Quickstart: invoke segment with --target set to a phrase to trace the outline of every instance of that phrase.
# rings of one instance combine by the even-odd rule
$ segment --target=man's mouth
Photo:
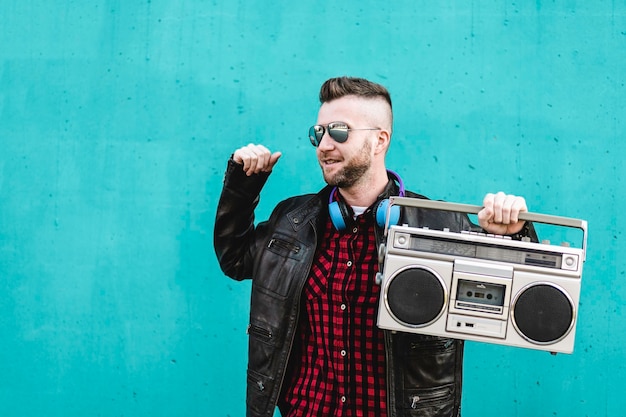
[[[337,163],[340,161],[333,159],[324,159],[320,161],[323,166],[329,166]]]

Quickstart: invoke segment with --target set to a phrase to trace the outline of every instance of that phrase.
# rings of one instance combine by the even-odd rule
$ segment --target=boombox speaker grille
[[[386,293],[388,307],[395,318],[404,323],[413,326],[421,326],[426,325],[438,318],[444,308],[446,299],[444,290],[440,281],[435,274],[428,270],[421,268],[412,268],[401,271],[391,279]]]
[[[546,344],[556,342],[566,335],[571,328],[574,317],[574,311],[569,297],[561,290],[551,285],[540,284],[529,287],[520,294],[514,306],[514,321],[517,328],[522,335],[531,341],[541,344]]]

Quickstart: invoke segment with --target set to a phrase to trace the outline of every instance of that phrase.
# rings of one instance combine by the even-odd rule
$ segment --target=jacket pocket
[[[255,285],[283,298],[288,295],[292,285],[293,278],[298,276],[298,273],[302,267],[305,252],[307,252],[305,246],[292,236],[278,234],[274,234],[267,242],[264,249],[256,263],[256,271],[254,279]]]
[[[454,415],[455,400],[454,389],[454,384],[444,386],[424,389],[413,389],[405,391],[402,403],[400,406],[404,412],[399,413],[402,416],[416,416],[425,417],[448,416]]]
[[[247,332],[249,336],[254,338],[266,344],[271,345],[275,345],[275,342],[277,334],[270,328],[266,325],[261,325],[252,323],[248,325]]]
[[[455,340],[407,333],[402,334],[398,333],[396,337],[395,356],[394,360],[397,367],[402,370],[402,387],[419,387],[423,388],[438,387],[453,383],[459,378],[462,367],[462,357],[459,351],[459,342]]]
[[[269,400],[274,387],[274,379],[261,374],[249,368],[247,375],[247,394],[246,399],[247,407],[257,415],[266,414],[269,403]]]
[[[248,362],[248,368],[261,375],[274,375],[277,371],[277,360],[280,358],[283,335],[279,333],[278,329],[258,320],[252,320],[247,330],[249,339]]]

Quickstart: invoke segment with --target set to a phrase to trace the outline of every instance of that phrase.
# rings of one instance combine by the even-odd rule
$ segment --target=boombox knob
[[[381,243],[379,246],[378,253],[378,263],[382,265],[384,260],[386,250],[386,246],[385,243]]]
[[[375,283],[378,285],[382,285],[383,275],[381,272],[377,272],[376,275],[375,279]]]

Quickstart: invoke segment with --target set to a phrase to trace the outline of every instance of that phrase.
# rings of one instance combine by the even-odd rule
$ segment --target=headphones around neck
[[[339,231],[346,230],[348,224],[350,224],[353,220],[349,209],[344,202],[335,197],[338,192],[336,185],[331,191],[329,199],[329,204],[328,208],[332,224]],[[375,212],[375,218],[376,222],[379,227],[384,227],[387,222],[387,211],[389,204],[389,199],[383,199],[376,205]],[[405,197],[405,190],[403,181],[399,175],[391,170],[387,170],[388,175],[399,183],[399,197]],[[392,225],[398,224],[400,217],[400,207],[396,205],[391,208],[390,213],[389,224]]]

